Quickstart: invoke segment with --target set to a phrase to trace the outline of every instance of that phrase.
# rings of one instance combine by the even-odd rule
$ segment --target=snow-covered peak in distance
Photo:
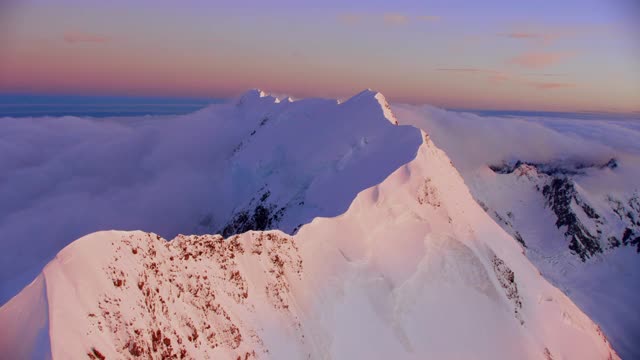
[[[251,106],[258,102],[280,102],[277,98],[260,89],[252,89],[245,92],[245,93],[238,97],[237,102],[238,105]]]
[[[398,125],[398,121],[395,116],[391,110],[391,107],[383,94],[374,90],[370,89],[366,89],[350,98],[344,102],[344,104],[353,103],[359,104],[357,105],[361,107],[363,103],[373,103],[378,105],[383,112],[385,118],[394,125]]]
[[[170,241],[144,232],[101,232],[84,237],[62,250],[30,287],[0,309],[0,347],[5,355],[19,358],[29,354],[30,346],[12,347],[11,343],[36,344],[38,336],[50,336],[50,349],[43,345],[38,351],[51,353],[53,359],[169,358],[292,359],[392,358],[405,359],[444,358],[506,359],[618,359],[598,327],[561,292],[549,284],[527,260],[518,244],[477,205],[447,156],[424,135],[415,158],[399,168],[379,184],[359,193],[344,215],[331,218],[316,218],[292,237],[279,231],[248,232],[225,239],[218,235],[180,236]]]
[[[294,100],[290,95],[284,94],[279,94],[267,92],[261,89],[256,88],[247,91],[243,94],[237,98],[236,103],[242,103],[249,102],[258,101],[263,98],[267,101],[276,103],[285,102],[293,102]]]

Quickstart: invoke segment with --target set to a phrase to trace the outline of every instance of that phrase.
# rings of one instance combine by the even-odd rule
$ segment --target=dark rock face
[[[287,209],[286,206],[279,207],[273,203],[266,203],[271,195],[271,191],[267,190],[260,195],[257,205],[254,203],[255,197],[244,210],[237,211],[231,216],[231,220],[217,232],[226,237],[252,230],[261,231],[277,228]]]
[[[514,272],[509,267],[505,262],[494,254],[492,260],[493,269],[499,282],[503,289],[507,298],[513,302],[514,308],[514,315],[519,321],[521,325],[524,325],[524,321],[522,317],[522,307],[523,305],[522,300],[519,294]]]
[[[640,197],[637,192],[630,197],[619,199],[609,195],[604,199],[609,203],[610,207],[600,205],[594,208],[575,181],[586,175],[586,169],[604,170],[618,168],[617,159],[611,159],[604,164],[571,163],[567,162],[546,164],[519,161],[488,166],[497,174],[515,176],[519,178],[529,179],[544,197],[546,207],[552,211],[556,218],[555,226],[561,230],[568,243],[570,251],[584,261],[607,250],[623,246],[635,247],[640,254]],[[513,215],[510,211],[506,211],[506,215],[493,210],[482,201],[477,201],[482,208],[526,249],[525,241],[515,225]]]
[[[607,168],[614,169],[618,167],[617,159],[612,158],[607,162],[603,164],[568,163],[548,164],[541,163],[525,162],[518,160],[514,162],[508,162],[498,165],[489,165],[490,169],[496,173],[501,174],[510,174],[520,167],[526,165],[535,168],[539,173],[551,176],[584,174],[584,170],[592,168],[601,169]]]
[[[585,214],[592,219],[599,219],[600,217],[590,206],[579,199],[573,182],[567,178],[556,178],[551,179],[550,184],[545,185],[542,192],[546,200],[546,205],[553,211],[557,218],[556,225],[559,229],[566,226],[565,235],[569,240],[569,248],[573,253],[578,255],[583,261],[598,253],[602,253],[602,248],[598,240],[598,236],[590,233],[584,225],[579,219],[572,206],[573,201],[584,210]]]
[[[636,193],[626,204],[624,202],[610,196],[607,200],[611,205],[613,211],[625,225],[625,229],[620,237],[612,236],[608,239],[610,247],[614,248],[622,245],[627,246],[635,246],[638,253],[640,253],[640,199]]]
[[[224,237],[228,237],[237,234],[243,233],[247,231],[256,230],[262,231],[272,229],[276,227],[284,214],[286,210],[285,206],[278,209],[276,205],[266,205],[260,204],[251,210],[245,210],[235,213],[231,220],[220,232]]]
[[[506,218],[501,215],[496,211],[493,211],[491,214],[488,210],[490,209],[481,201],[479,203],[482,208],[497,222],[509,233],[513,236],[513,238],[524,248],[528,248],[521,233],[514,228],[512,221],[514,219],[514,215],[511,211],[507,212]]]

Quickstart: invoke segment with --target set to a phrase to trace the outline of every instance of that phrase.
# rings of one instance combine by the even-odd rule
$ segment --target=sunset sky
[[[396,102],[425,103],[452,108],[566,111],[640,112],[640,2],[633,0],[597,0],[379,1],[299,1],[111,0],[0,0],[0,93],[199,97],[227,98],[254,87],[297,96],[344,97],[365,88],[375,88]]]

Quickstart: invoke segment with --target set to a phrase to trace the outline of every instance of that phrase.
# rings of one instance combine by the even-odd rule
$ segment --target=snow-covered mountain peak
[[[242,103],[244,104],[259,101],[266,101],[276,103],[289,103],[294,102],[294,98],[290,95],[283,93],[276,93],[265,91],[259,88],[255,88],[247,91],[238,97],[237,103]]]
[[[348,99],[344,104],[355,103],[361,106],[368,102],[377,104],[387,120],[393,124],[398,126],[398,121],[391,109],[391,107],[383,94],[369,88],[364,90]]]
[[[268,101],[268,102],[277,103],[281,101],[279,99],[260,89],[250,89],[239,97],[237,103],[244,106],[252,106],[254,103]]]

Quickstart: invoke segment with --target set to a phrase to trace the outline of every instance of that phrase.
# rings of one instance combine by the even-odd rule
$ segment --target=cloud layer
[[[511,116],[507,117],[487,116],[445,110],[430,106],[395,105],[393,109],[400,122],[427,129],[437,145],[447,152],[460,171],[472,170],[487,164],[516,160],[545,163],[567,160],[586,163],[604,163],[613,157],[626,160],[622,162],[625,168],[635,173],[627,179],[633,184],[640,175],[640,122],[629,120],[607,120],[604,114],[598,119],[572,119],[544,116]]]

